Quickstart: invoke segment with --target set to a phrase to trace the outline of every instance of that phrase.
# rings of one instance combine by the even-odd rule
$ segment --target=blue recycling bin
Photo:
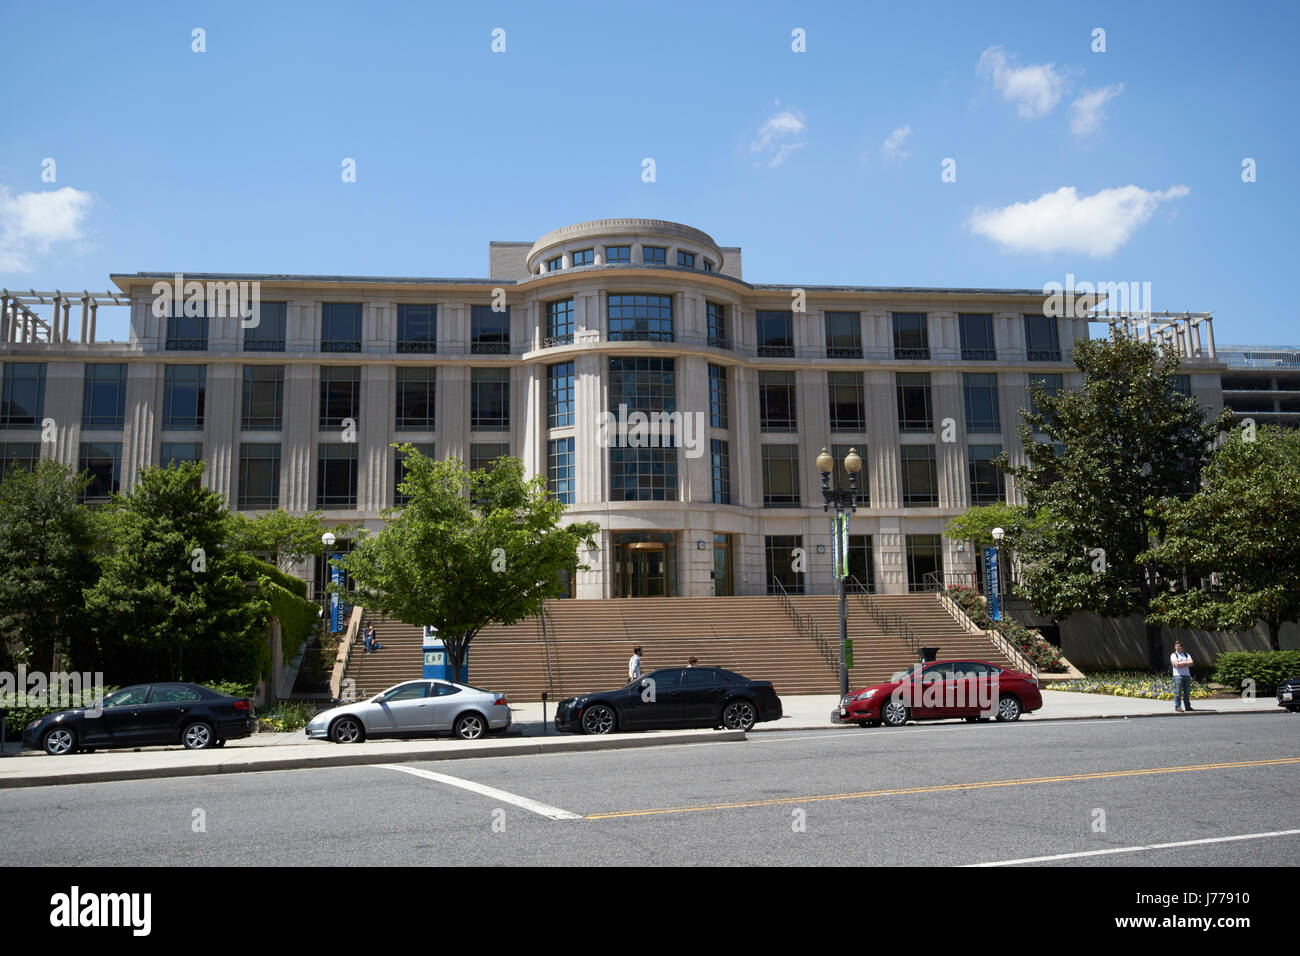
[[[439,637],[435,628],[425,626],[423,630],[422,653],[422,678],[444,680],[463,684],[467,683],[467,653],[461,666],[459,677],[455,674],[445,647],[445,643]]]

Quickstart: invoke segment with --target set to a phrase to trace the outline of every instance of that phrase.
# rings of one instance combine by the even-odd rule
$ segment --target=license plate
[[[839,712],[842,717],[847,715],[847,708],[841,707]]]
[[[1284,691],[1281,699],[1288,700],[1293,700],[1293,695],[1291,691]]]

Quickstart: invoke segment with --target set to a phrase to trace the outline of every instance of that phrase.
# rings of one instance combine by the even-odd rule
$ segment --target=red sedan
[[[970,722],[992,718],[1002,721],[1015,721],[1021,714],[1041,709],[1042,700],[1037,681],[1033,676],[980,661],[950,660],[919,664],[886,682],[852,692],[840,700],[839,715],[842,722],[855,722],[862,726],[900,726],[911,720],[963,718]]]

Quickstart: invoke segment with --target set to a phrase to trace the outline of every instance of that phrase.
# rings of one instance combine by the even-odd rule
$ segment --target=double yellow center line
[[[1242,761],[1171,767],[1097,772],[1002,780],[874,790],[745,801],[586,814],[584,819],[591,820],[613,819],[681,813],[690,813],[890,796],[973,790],[1130,777],[1151,775],[1300,764],[1300,756],[1249,761]]]

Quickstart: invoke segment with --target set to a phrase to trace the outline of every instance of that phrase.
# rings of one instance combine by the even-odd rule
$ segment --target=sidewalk
[[[745,732],[705,730],[651,731],[595,737],[561,734],[542,722],[542,703],[512,704],[513,723],[509,733],[475,741],[445,739],[383,740],[343,746],[308,739],[301,733],[264,733],[233,741],[221,750],[186,751],[177,747],[153,747],[130,750],[105,750],[56,758],[34,751],[19,751],[12,741],[0,757],[0,788],[6,788],[403,762],[613,749],[744,740]],[[1187,716],[1173,712],[1172,702],[1058,691],[1043,691],[1044,708],[1021,718],[1025,722],[1118,718],[1161,717],[1179,718]],[[840,725],[830,719],[840,700],[837,694],[782,697],[784,715],[780,720],[756,724],[752,734],[796,730],[854,730],[856,725]],[[1273,698],[1233,699],[1198,702],[1192,716],[1232,713],[1286,713]],[[547,704],[546,717],[553,721],[554,704]]]

